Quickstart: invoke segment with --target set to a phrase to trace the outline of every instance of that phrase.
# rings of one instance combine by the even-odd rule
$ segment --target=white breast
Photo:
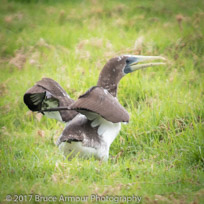
[[[81,142],[70,142],[72,143],[62,142],[59,146],[60,149],[66,157],[69,155],[69,158],[73,158],[72,157],[77,155],[77,154],[81,157],[85,157],[85,158],[94,156],[95,157],[101,160],[107,160],[109,156],[109,150],[110,146],[118,134],[121,128],[121,123],[113,123],[108,121],[103,118],[98,116],[97,118],[93,119],[92,123],[91,124],[92,127],[97,127],[98,125],[98,134],[97,136],[101,138],[101,143],[100,147],[95,148],[83,146]]]
[[[106,144],[108,147],[108,149],[118,134],[121,128],[121,123],[113,123],[104,119],[105,118],[100,117],[99,119],[95,119],[91,124],[92,127],[94,127],[96,123],[95,120],[98,120],[99,121],[98,134],[101,138]]]

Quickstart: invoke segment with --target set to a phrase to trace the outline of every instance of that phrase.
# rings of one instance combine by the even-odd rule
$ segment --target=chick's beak
[[[163,62],[151,62],[155,60],[165,61],[166,59],[164,57],[158,56],[135,56],[130,58],[132,58],[132,60],[129,65],[129,67],[131,71],[131,72],[141,69],[152,66],[165,65],[165,63]],[[150,62],[148,63],[142,63],[144,62]]]

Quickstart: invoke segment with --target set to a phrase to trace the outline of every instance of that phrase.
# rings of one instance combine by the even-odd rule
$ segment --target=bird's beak
[[[165,64],[164,62],[160,62],[160,61],[164,61],[167,60],[163,57],[159,56],[140,56],[135,55],[128,57],[126,62],[127,62],[125,73],[129,73],[140,69],[146,68],[152,66],[166,65]],[[160,60],[157,62],[153,62],[151,61],[156,61],[154,60]],[[145,62],[150,62],[148,63],[143,63]]]

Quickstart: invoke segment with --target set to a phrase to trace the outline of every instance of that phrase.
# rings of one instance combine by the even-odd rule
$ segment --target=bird
[[[121,128],[121,123],[129,123],[129,115],[127,111],[119,102],[117,98],[117,91],[119,82],[124,76],[137,70],[153,66],[164,65],[165,63],[165,58],[161,56],[124,55],[114,57],[107,61],[99,75],[97,85],[92,87],[83,94],[79,96],[78,100],[73,100],[61,86],[54,80],[50,78],[43,78],[39,81],[24,94],[24,102],[31,111],[36,111],[41,113],[49,118],[53,118],[57,120],[65,123],[65,127],[62,133],[59,137],[56,143],[63,155],[69,159],[78,156],[82,158],[88,158],[93,157],[99,160],[107,161],[109,157],[109,150],[112,143],[119,133]]]

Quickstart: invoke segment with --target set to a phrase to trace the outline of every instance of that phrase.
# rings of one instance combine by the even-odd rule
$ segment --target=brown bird
[[[71,99],[64,89],[55,81],[49,78],[44,78],[36,83],[36,84],[25,93],[24,98],[24,102],[30,110],[40,112],[49,118],[53,118],[66,123],[66,126],[59,138],[57,144],[64,155],[70,158],[76,155],[78,155],[85,158],[93,156],[101,160],[108,160],[110,146],[118,134],[121,128],[121,123],[129,122],[129,115],[128,113],[117,100],[117,90],[118,84],[123,76],[136,70],[152,66],[156,66],[166,64],[162,62],[152,62],[144,64],[142,62],[157,60],[165,60],[165,58],[158,56],[148,56],[126,55],[113,58],[108,61],[103,68],[100,74],[97,85],[90,88],[86,93],[82,95],[75,101]]]

